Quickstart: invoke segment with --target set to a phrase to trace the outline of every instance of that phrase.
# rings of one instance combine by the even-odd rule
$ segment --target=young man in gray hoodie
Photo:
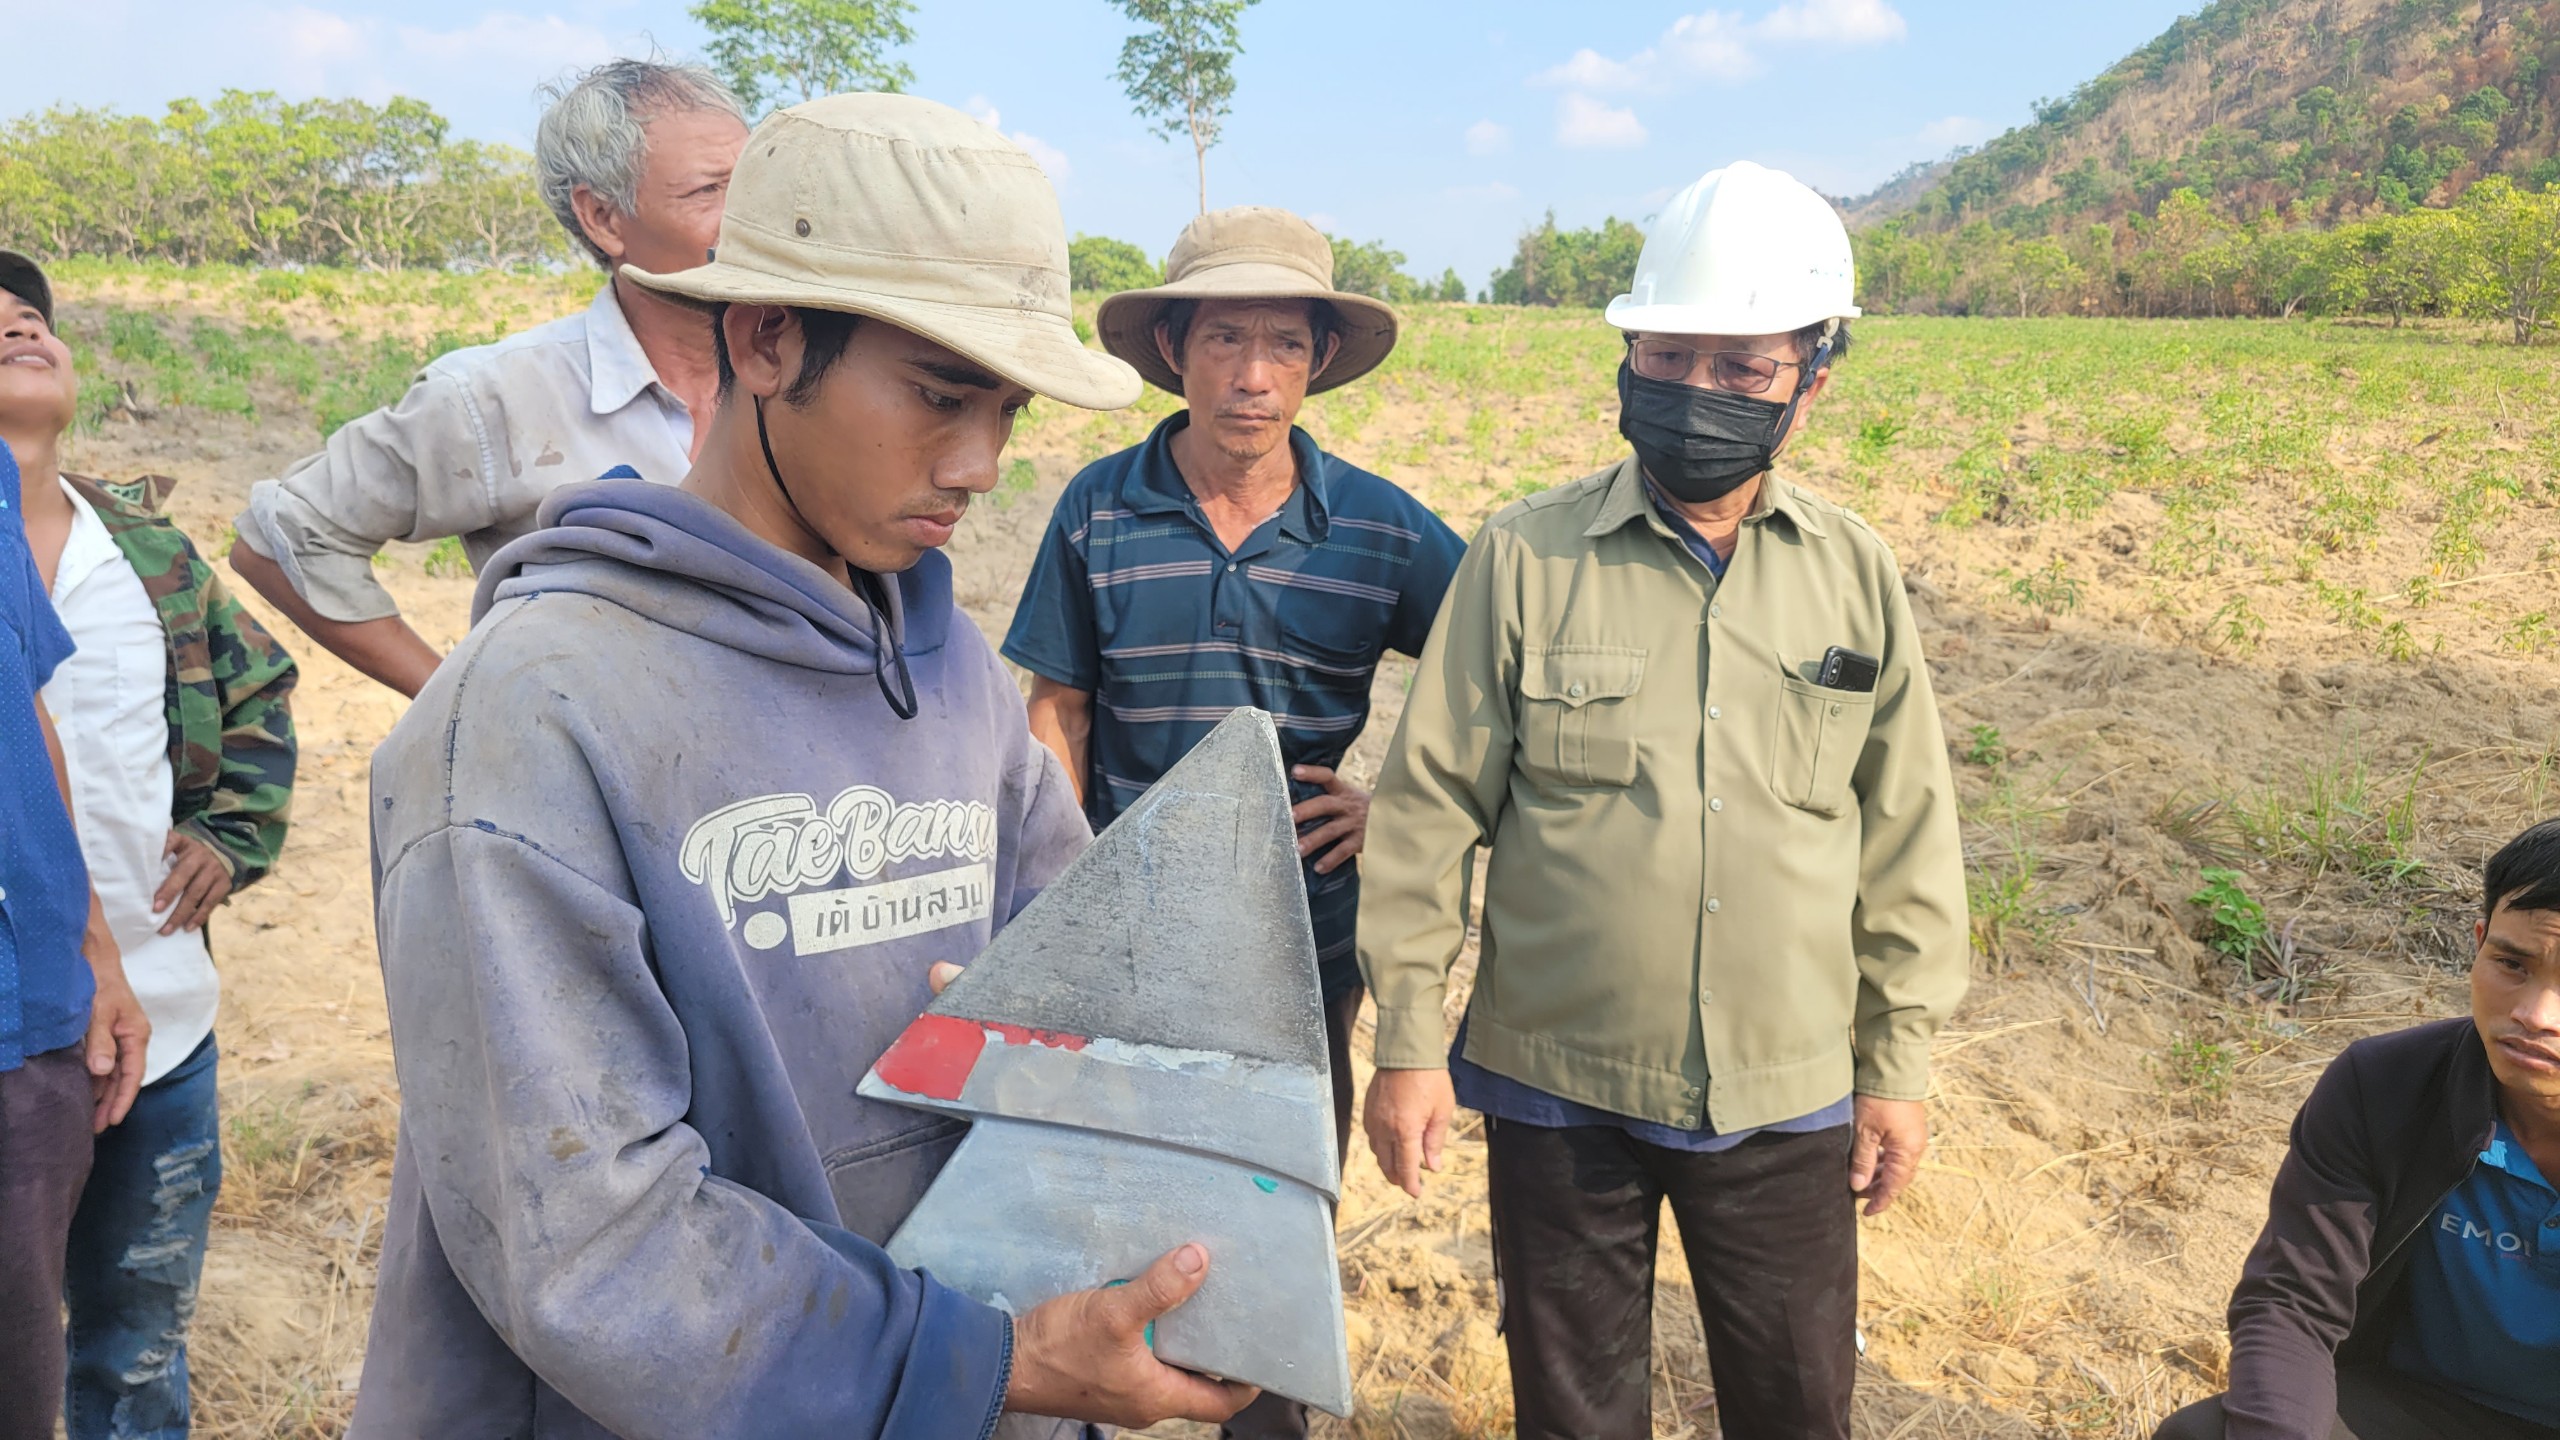
[[[1004,1412],[1143,1427],[1165,1418],[1225,1419],[1253,1392],[1163,1366],[1146,1345],[1148,1323],[1198,1289],[1210,1257],[1186,1244],[1121,1288],[1068,1295],[1011,1317],[891,1262],[880,1248],[956,1146],[959,1123],[856,1098],[856,1081],[926,1002],[928,968],[973,957],[1089,838],[1066,774],[1028,734],[1020,692],[954,601],[943,545],[974,495],[991,490],[1015,414],[1036,392],[1092,409],[1133,401],[1137,376],[1076,341],[1069,318],[1064,227],[1045,178],[1017,146],[953,110],[911,97],[863,94],[792,106],[759,126],[736,173],[714,263],[633,282],[708,306],[718,338],[721,397],[690,475],[674,489],[616,477],[556,492],[481,577],[475,626],[376,754],[373,808],[378,922],[405,1113],[355,1436],[985,1438]],[[1019,1420],[1006,1434],[1078,1434],[1077,1427]]]

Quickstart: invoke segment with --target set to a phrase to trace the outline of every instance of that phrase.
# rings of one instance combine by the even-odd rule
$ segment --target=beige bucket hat
[[[1143,389],[1128,364],[1086,348],[1074,333],[1069,295],[1067,237],[1053,188],[1032,157],[987,125],[939,103],[907,95],[860,93],[824,97],[775,112],[755,129],[733,174],[713,260],[669,275],[622,268],[635,284],[693,301],[803,306],[872,317],[915,332],[1041,395],[1087,409],[1116,409],[1132,403]]]
[[[1155,323],[1168,303],[1176,300],[1309,298],[1330,301],[1343,319],[1339,348],[1329,366],[1309,384],[1309,394],[1332,389],[1356,379],[1382,362],[1395,346],[1400,318],[1388,304],[1373,297],[1334,289],[1332,247],[1321,232],[1296,214],[1275,207],[1247,206],[1209,212],[1187,225],[1166,258],[1166,285],[1111,295],[1100,306],[1095,329],[1105,349],[1134,367],[1151,384],[1181,395],[1181,378],[1163,359],[1154,339]]]

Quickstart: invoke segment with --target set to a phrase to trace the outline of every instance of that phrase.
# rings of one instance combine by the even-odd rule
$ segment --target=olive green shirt
[[[1443,1006],[1448,972],[1464,941],[1473,850],[1490,846],[1480,967],[1470,1006],[1467,1059],[1567,1099],[1657,1123],[1731,1131],[1806,1115],[1850,1093],[1916,1101],[1926,1094],[1931,1039],[1968,985],[1968,933],[1956,803],[1939,713],[1894,556],[1862,519],[1770,475],[1719,582],[1656,514],[1634,459],[1504,509],[1473,543],[1437,619],[1372,802],[1358,922],[1361,963],[1378,1005],[1377,1064],[1432,1069],[1446,1064]],[[1878,658],[1882,672],[1872,695],[1815,685],[1821,658],[1834,644]]]

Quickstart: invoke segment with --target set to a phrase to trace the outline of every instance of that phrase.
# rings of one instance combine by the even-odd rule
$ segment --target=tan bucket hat
[[[948,106],[908,95],[859,93],[826,97],[777,111],[756,127],[733,174],[713,260],[701,266],[665,275],[624,266],[622,273],[641,286],[694,301],[792,305],[873,317],[915,332],[1033,391],[1085,409],[1116,409],[1134,402],[1143,387],[1128,365],[1085,347],[1074,333],[1069,295],[1067,237],[1054,190],[1032,157],[992,128]]]
[[[1244,206],[1209,212],[1187,225],[1166,258],[1167,284],[1113,295],[1102,302],[1095,327],[1105,349],[1134,367],[1151,384],[1181,395],[1181,378],[1162,358],[1154,337],[1156,321],[1168,303],[1176,300],[1309,298],[1330,301],[1343,319],[1339,349],[1328,367],[1308,385],[1309,394],[1332,389],[1358,378],[1382,362],[1395,346],[1400,318],[1389,305],[1372,297],[1333,289],[1333,250],[1323,234],[1301,217],[1276,207]]]

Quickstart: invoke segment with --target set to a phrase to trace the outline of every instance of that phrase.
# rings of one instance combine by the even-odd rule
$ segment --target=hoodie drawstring
[[[848,563],[854,592],[863,602],[872,622],[883,657],[875,666],[875,680],[892,711],[902,720],[912,720],[918,712],[917,696],[900,637],[892,633],[887,612],[886,582],[879,576]],[[754,400],[760,446],[769,472],[777,488],[801,524],[812,536],[819,534],[799,505],[781,476],[769,441],[763,397],[757,395]],[[894,666],[898,685],[893,689],[888,675]],[[882,587],[876,597],[871,586]]]

